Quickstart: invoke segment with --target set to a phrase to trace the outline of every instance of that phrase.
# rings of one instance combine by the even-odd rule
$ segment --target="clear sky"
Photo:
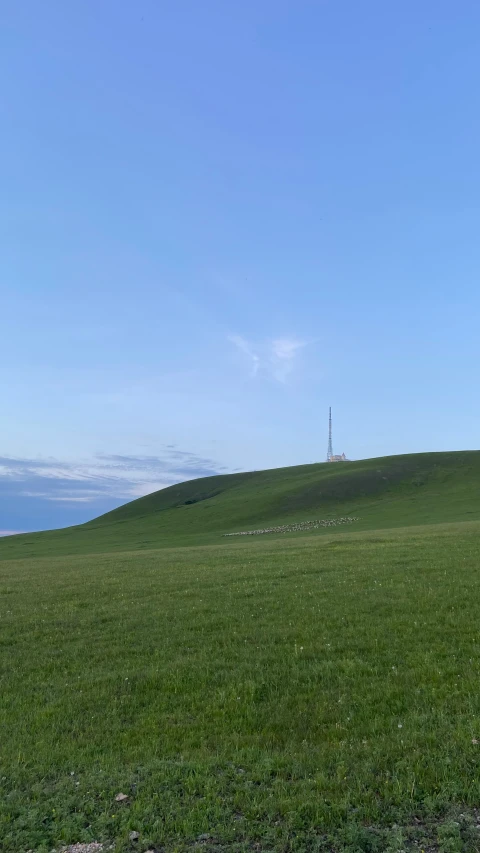
[[[179,480],[206,474],[322,461],[326,457],[328,405],[334,412],[334,451],[353,458],[479,447],[480,171],[480,6],[479,2],[334,0],[2,0],[0,16],[1,129],[0,138],[0,313],[0,531],[23,531],[82,522],[133,497]]]

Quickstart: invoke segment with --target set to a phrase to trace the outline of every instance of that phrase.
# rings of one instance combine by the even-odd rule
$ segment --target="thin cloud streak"
[[[224,473],[226,469],[214,461],[191,452],[169,447],[162,456],[144,456],[101,454],[90,460],[77,462],[52,459],[27,459],[0,457],[0,497],[33,498],[51,502],[90,503],[102,498],[132,499],[184,480]]]
[[[251,343],[240,335],[229,335],[229,340],[247,359],[250,365],[250,375],[254,378],[262,375],[281,383],[285,383],[293,371],[298,352],[307,346],[307,342],[292,338],[278,338],[255,344]]]
[[[261,363],[260,357],[246,340],[239,335],[229,335],[229,341],[235,345],[240,351],[246,355],[251,365],[251,375],[255,377],[258,373]]]

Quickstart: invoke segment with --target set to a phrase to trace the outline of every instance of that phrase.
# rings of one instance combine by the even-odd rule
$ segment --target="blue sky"
[[[478,109],[480,7],[478,3],[424,2],[289,0],[139,0],[134,4],[108,0],[4,0],[1,11],[0,54],[2,129],[0,136],[0,384],[0,531],[32,530],[81,522],[141,494],[182,479],[219,472],[281,466],[325,459],[328,405],[334,410],[334,450],[355,459],[396,453],[477,448],[480,405],[477,391],[480,246],[480,113]]]

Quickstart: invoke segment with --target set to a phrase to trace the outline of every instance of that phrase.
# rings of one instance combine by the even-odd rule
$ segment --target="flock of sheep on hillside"
[[[360,520],[355,517],[342,517],[335,519],[318,520],[301,522],[268,528],[222,534],[225,536],[239,536],[258,535],[272,533],[280,533],[302,531],[325,527],[332,527],[350,523]]]

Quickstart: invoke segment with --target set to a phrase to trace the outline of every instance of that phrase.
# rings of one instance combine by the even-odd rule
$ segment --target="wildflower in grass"
[[[478,739],[474,738],[472,738],[472,741],[471,741],[473,745],[478,745]]]

